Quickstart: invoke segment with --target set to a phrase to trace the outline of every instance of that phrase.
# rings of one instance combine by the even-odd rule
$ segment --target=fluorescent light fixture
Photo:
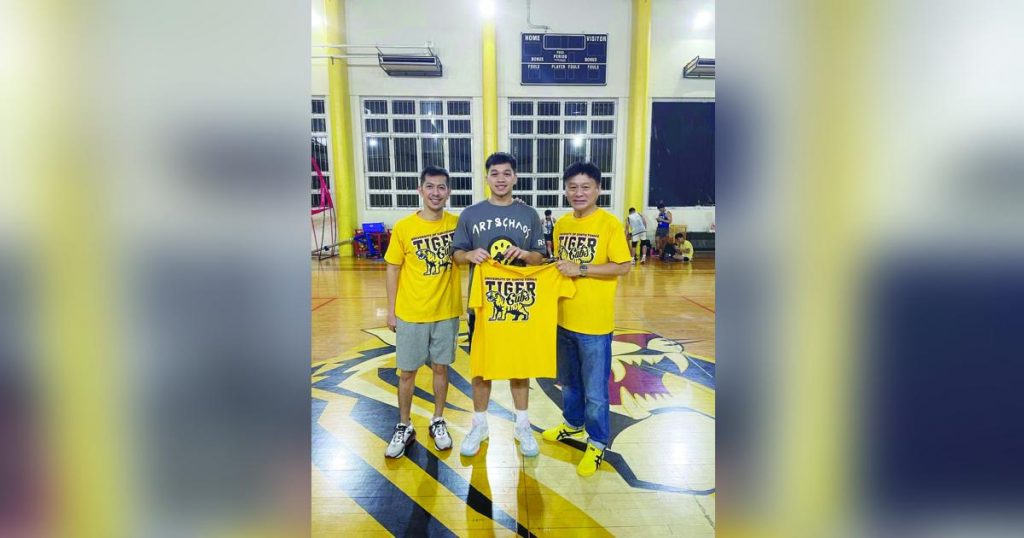
[[[685,65],[683,72],[683,78],[715,78],[715,59],[702,57],[697,56]]]
[[[377,139],[373,138],[371,138],[368,143],[369,146],[372,147],[376,147],[378,143]]]
[[[495,0],[480,0],[479,4],[481,13],[484,17],[489,19],[494,17],[496,11]]]
[[[315,12],[311,13],[312,28],[321,28],[324,24],[324,20],[322,16]]]
[[[574,137],[572,141],[574,147],[578,147],[582,146],[583,142],[583,141],[582,137]]]
[[[694,20],[694,30],[701,30],[705,29],[711,25],[714,19],[713,15],[710,11],[706,10],[702,10],[698,12]]]

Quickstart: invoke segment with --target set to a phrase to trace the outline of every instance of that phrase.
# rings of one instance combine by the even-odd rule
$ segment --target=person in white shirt
[[[639,262],[644,264],[651,247],[650,242],[647,237],[647,222],[645,217],[633,208],[629,208],[629,213],[626,220],[626,226],[633,255],[633,264],[635,265],[638,259],[637,255],[640,253]],[[638,243],[640,247],[638,251]]]

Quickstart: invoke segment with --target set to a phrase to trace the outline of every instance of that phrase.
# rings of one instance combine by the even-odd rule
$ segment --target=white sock
[[[528,414],[528,410],[516,410],[515,413],[516,421],[516,425],[520,427],[530,427],[530,422]]]
[[[474,412],[473,419],[473,425],[487,425],[487,412]]]

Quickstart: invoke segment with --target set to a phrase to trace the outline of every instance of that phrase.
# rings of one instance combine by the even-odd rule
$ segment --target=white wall
[[[386,76],[373,58],[349,60],[351,64],[370,64],[366,67],[350,66],[349,71],[357,175],[362,177],[362,127],[359,110],[360,99],[367,96],[470,97],[473,103],[474,183],[483,182],[479,150],[482,146],[482,18],[478,0],[350,0],[346,1],[347,41],[352,44],[417,44],[431,41],[444,66],[443,78],[402,78]],[[499,147],[505,148],[508,140],[508,99],[522,97],[589,98],[615,98],[618,104],[615,170],[617,185],[613,199],[613,212],[624,215],[625,150],[628,121],[632,0],[532,0],[532,23],[550,26],[550,33],[608,33],[609,39],[607,86],[521,86],[520,81],[520,33],[540,31],[527,25],[526,0],[495,0],[498,73]],[[651,98],[714,98],[714,80],[682,79],[682,66],[694,56],[714,56],[714,21],[706,29],[694,30],[693,18],[703,9],[714,13],[714,0],[652,0],[650,91]],[[380,221],[390,224],[406,214],[406,210],[366,210],[364,180],[357,181],[358,222]],[[677,219],[696,231],[705,230],[713,219],[713,209],[672,209]],[[325,63],[314,61],[312,85],[313,94],[328,94]],[[314,14],[322,11],[322,0],[312,0]],[[319,36],[314,27],[314,43]],[[657,213],[644,212],[651,218]]]

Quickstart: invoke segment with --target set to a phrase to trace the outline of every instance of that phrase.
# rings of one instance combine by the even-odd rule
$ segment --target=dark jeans
[[[563,405],[563,417],[568,425],[576,427],[585,426],[591,443],[603,449],[608,443],[610,434],[609,383],[611,372],[611,348],[612,334],[598,335],[591,335],[574,332],[559,326],[557,340],[558,381],[562,385]]]

